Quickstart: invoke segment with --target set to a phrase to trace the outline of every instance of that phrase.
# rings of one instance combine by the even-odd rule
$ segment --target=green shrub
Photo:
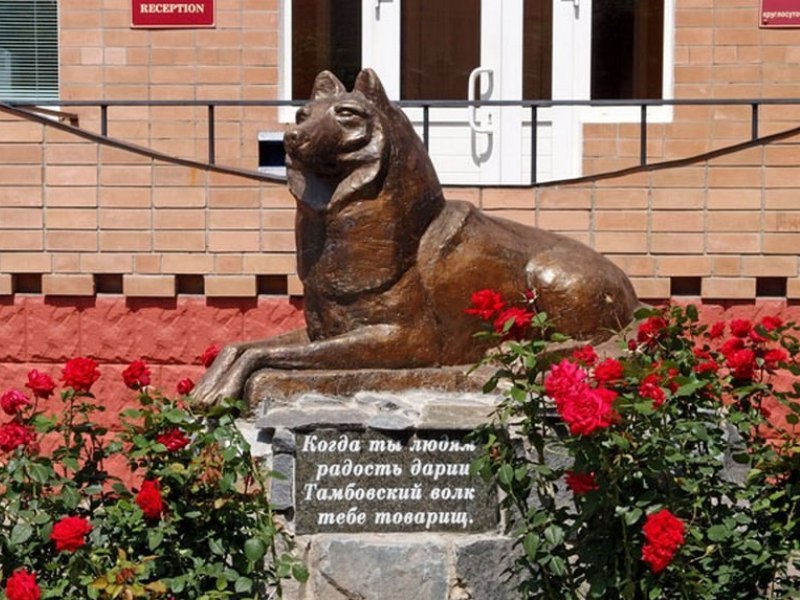
[[[294,559],[289,541],[274,519],[265,492],[265,472],[252,460],[249,447],[234,423],[237,405],[228,401],[208,415],[197,416],[179,399],[169,399],[149,389],[150,371],[142,361],[134,361],[123,373],[124,382],[138,393],[138,407],[124,412],[116,434],[94,421],[104,408],[90,391],[100,374],[95,361],[83,357],[69,360],[62,371],[61,410],[49,415],[39,408],[57,387],[50,377],[33,369],[27,379],[31,397],[18,390],[7,390],[0,398],[0,404],[10,420],[0,425],[0,576],[6,600],[33,600],[55,598],[66,600],[162,598],[167,599],[235,599],[280,597],[282,578],[306,578],[304,567]],[[191,390],[191,382],[185,379],[178,387],[184,394]]]
[[[800,542],[800,447],[794,432],[800,411],[798,326],[770,316],[755,324],[742,320],[703,326],[694,307],[639,311],[637,318],[642,320],[615,358],[599,357],[592,346],[580,346],[555,333],[547,315],[536,312],[534,294],[512,315],[505,302],[489,289],[474,294],[471,312],[487,322],[487,330],[477,335],[497,342],[487,361],[498,368],[485,389],[503,389],[503,398],[492,422],[477,433],[485,451],[473,468],[496,482],[505,494],[509,530],[517,541],[513,578],[523,598],[692,599],[745,599],[798,597],[800,583],[796,569]]]

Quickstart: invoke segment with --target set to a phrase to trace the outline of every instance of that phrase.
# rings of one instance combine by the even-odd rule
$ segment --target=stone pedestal
[[[287,600],[512,600],[515,596],[505,574],[512,541],[503,534],[497,507],[496,490],[468,471],[479,450],[464,436],[486,421],[497,399],[477,392],[414,391],[400,392],[358,392],[352,395],[334,396],[308,392],[295,397],[265,402],[249,426],[255,452],[267,456],[273,469],[286,477],[271,480],[271,500],[291,531],[296,534],[297,550],[312,574],[306,584],[289,584],[286,594]]]

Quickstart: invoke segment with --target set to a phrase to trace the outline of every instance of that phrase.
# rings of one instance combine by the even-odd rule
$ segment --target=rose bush
[[[53,394],[56,387],[51,376],[32,369],[26,384],[31,397],[15,388],[0,394],[0,404],[6,417],[0,428],[0,598],[6,600],[49,600],[124,599],[206,600],[280,597],[282,580],[292,576],[301,580],[308,576],[291,551],[291,541],[274,519],[265,494],[266,473],[251,457],[249,447],[235,426],[236,404],[228,401],[207,416],[194,415],[180,398],[171,400],[150,389],[150,370],[143,361],[135,361],[121,373],[125,385],[138,392],[138,407],[124,412],[116,434],[94,422],[103,407],[90,390],[101,374],[96,361],[80,356],[67,362],[60,376],[66,387],[61,393],[62,405],[52,414],[44,411],[39,403]],[[191,389],[184,379],[182,390]]]
[[[473,468],[502,488],[509,529],[517,541],[513,576],[522,598],[709,599],[795,598],[800,592],[800,455],[796,427],[800,417],[800,326],[769,316],[757,323],[741,320],[705,326],[693,306],[638,311],[639,323],[609,356],[557,334],[554,324],[527,298],[518,307],[528,313],[530,325],[524,337],[507,334],[519,325],[516,315],[498,323],[508,304],[488,290],[475,295],[468,311],[486,323],[479,337],[497,342],[485,361],[497,367],[485,390],[502,390],[502,399],[492,421],[475,433],[486,451]]]

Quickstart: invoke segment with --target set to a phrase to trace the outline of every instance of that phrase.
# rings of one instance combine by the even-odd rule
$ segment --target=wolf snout
[[[287,146],[298,146],[301,136],[301,134],[297,128],[293,128],[286,131],[284,137],[284,144]]]

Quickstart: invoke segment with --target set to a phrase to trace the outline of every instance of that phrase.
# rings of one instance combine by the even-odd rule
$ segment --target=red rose
[[[639,395],[652,400],[654,409],[662,406],[666,398],[665,392],[658,384],[658,377],[654,374],[650,374],[643,379],[638,389]]]
[[[182,395],[186,395],[190,394],[193,389],[195,385],[193,381],[189,378],[184,378],[177,383],[177,392]]]
[[[734,319],[730,321],[730,326],[731,334],[736,337],[741,338],[747,337],[750,333],[752,329],[752,324],[750,321],[742,319]]]
[[[27,446],[35,440],[35,434],[31,429],[15,421],[0,425],[0,449],[4,452],[10,452],[20,446]]]
[[[599,429],[607,428],[617,420],[618,416],[613,408],[613,404],[617,397],[617,393],[612,390],[601,388],[593,389],[587,387],[583,389],[578,389],[560,399],[556,399],[556,408],[563,419],[569,426],[571,435],[588,435]]]
[[[134,360],[122,373],[123,381],[128,388],[135,390],[139,390],[149,385],[151,381],[150,377],[151,371],[143,360]]]
[[[0,396],[0,406],[5,413],[9,415],[16,415],[21,408],[30,404],[29,400],[21,391],[14,389],[12,389],[7,391]]]
[[[663,331],[667,326],[667,322],[662,317],[656,316],[652,316],[642,323],[640,325],[637,332],[637,342],[650,346],[656,344]]]
[[[555,365],[553,365],[545,378],[544,384],[546,393],[556,401],[561,398],[571,393],[576,389],[589,388],[585,381],[587,376],[586,371],[576,364],[564,358],[562,361]]]
[[[733,337],[729,339],[724,342],[720,348],[720,352],[727,357],[732,354],[741,350],[745,347],[744,341],[740,338]]]
[[[54,524],[50,537],[55,543],[56,551],[62,551],[73,552],[85,545],[85,536],[93,529],[88,520],[82,517],[74,516],[70,516],[62,519]]]
[[[146,518],[154,520],[160,519],[164,509],[159,481],[151,480],[144,481],[140,490],[136,496],[135,501],[143,512]]]
[[[598,490],[599,486],[596,482],[594,473],[584,473],[573,471],[566,471],[566,484],[575,495],[582,495],[592,491]]]
[[[199,358],[204,367],[206,368],[210,367],[216,358],[222,348],[218,345],[214,344],[207,347],[203,352]]]
[[[766,315],[761,321],[761,326],[767,331],[772,331],[783,325],[783,320],[779,317],[770,315]]]
[[[603,384],[621,379],[623,376],[623,365],[618,360],[611,358],[607,358],[596,366],[593,373],[594,378],[598,383]]]
[[[718,369],[718,365],[713,359],[698,363],[694,368],[694,371],[699,374],[708,373],[716,373]]]
[[[693,350],[693,354],[695,358],[702,359],[711,359],[712,355],[710,351],[704,348],[696,347]]]
[[[35,573],[30,573],[24,569],[18,569],[9,577],[6,584],[5,593],[8,600],[40,600],[41,596],[41,591],[36,581],[36,577]]]
[[[170,452],[174,452],[180,450],[190,443],[190,441],[180,429],[174,428],[156,437],[156,441],[164,445]]]
[[[684,542],[684,532],[685,524],[665,508],[655,513],[648,515],[642,529],[646,542],[642,550],[642,559],[649,564],[653,573],[658,573],[664,570],[671,562],[678,549]]]
[[[77,392],[89,392],[93,384],[100,377],[100,373],[98,369],[98,363],[90,358],[79,357],[68,360],[62,371],[62,379],[66,387],[71,387]]]
[[[466,314],[476,316],[485,321],[491,320],[497,312],[505,308],[505,304],[502,299],[499,293],[491,289],[483,289],[473,293],[471,297],[471,307],[464,310]]]
[[[765,368],[769,371],[774,371],[778,367],[778,363],[784,362],[788,359],[788,355],[786,351],[780,348],[776,348],[770,350],[765,353],[763,359]]]
[[[708,337],[711,339],[716,339],[720,337],[724,334],[725,328],[725,323],[722,321],[718,321],[712,325],[708,333]]]
[[[496,333],[505,333],[506,338],[514,339],[519,341],[523,339],[528,331],[533,315],[534,314],[520,307],[509,307],[500,312],[494,321],[493,326]],[[506,322],[512,321],[510,328],[506,331]]]
[[[37,397],[45,399],[49,398],[52,395],[56,385],[50,376],[35,369],[33,369],[28,374],[28,381],[26,385]]]
[[[734,378],[739,379],[752,379],[755,366],[755,355],[751,349],[744,349],[733,352],[726,357],[726,362]]]
[[[590,345],[586,345],[573,351],[571,358],[588,366],[593,366],[599,358],[594,348]]]

